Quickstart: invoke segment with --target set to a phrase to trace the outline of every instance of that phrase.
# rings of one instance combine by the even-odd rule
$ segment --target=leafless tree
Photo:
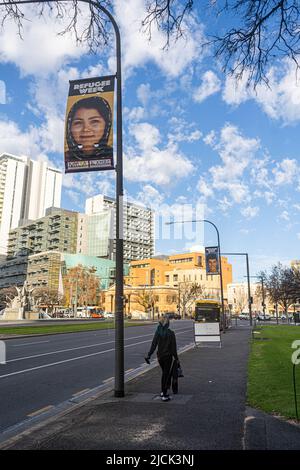
[[[248,84],[253,83],[255,87],[260,82],[269,83],[267,72],[274,59],[290,58],[294,63],[296,73],[299,68],[300,37],[299,33],[300,19],[300,4],[298,0],[234,0],[225,2],[223,12],[230,18],[231,14],[236,20],[236,26],[231,27],[221,36],[216,35],[213,40],[216,58],[220,58],[223,64],[223,70],[231,73],[237,78],[242,78],[246,71]]]
[[[287,315],[288,309],[291,305],[295,304],[300,297],[300,283],[298,271],[288,267],[283,266],[280,262],[279,264],[273,266],[269,275],[266,275],[265,283],[267,292],[269,297],[272,302],[281,305]]]
[[[248,295],[246,291],[244,286],[240,286],[235,288],[234,299],[235,300],[234,305],[235,311],[238,313],[242,313],[247,305],[248,301]]]
[[[12,286],[13,287],[2,288],[0,291],[0,302],[5,304],[8,307],[10,307],[14,298],[17,296],[17,291],[16,287]]]
[[[204,2],[192,0],[146,0],[146,15],[141,23],[141,28],[151,40],[154,27],[166,33],[166,41],[165,48],[185,34],[188,19],[197,8],[203,18],[207,17],[207,29],[210,39],[202,45],[213,46],[214,56],[222,65],[224,72],[232,74],[237,80],[246,76],[248,85],[253,84],[255,88],[258,83],[262,82],[269,83],[268,74],[269,66],[277,59],[289,58],[295,63],[295,72],[299,69],[300,37],[300,0],[208,0]],[[95,52],[98,47],[108,44],[111,30],[108,19],[97,7],[97,0],[91,3],[75,0],[65,3],[58,0],[48,1],[38,1],[34,0],[37,17],[44,16],[48,7],[58,19],[67,18],[67,24],[60,34],[72,31],[75,35],[77,42],[87,44],[90,50]],[[17,4],[12,0],[7,0],[5,6],[0,6],[0,21],[3,26],[7,20],[13,20],[17,25],[21,37],[23,24],[26,19],[22,5]],[[89,14],[87,26],[80,30],[79,23],[84,4],[88,8]],[[98,4],[112,10],[112,0],[99,0]],[[214,31],[223,26],[220,33]]]
[[[155,306],[157,302],[157,295],[153,292],[151,288],[143,288],[143,289],[136,292],[134,301],[139,305],[143,307],[145,312],[153,311],[152,312],[152,318],[154,321],[155,307]]]
[[[108,17],[97,7],[97,4],[109,9],[111,6],[112,2],[108,0],[90,1],[69,0],[67,3],[59,0],[32,0],[31,3],[35,3],[35,13],[37,18],[46,17],[46,11],[50,11],[57,20],[66,19],[66,25],[59,34],[63,35],[69,32],[73,32],[76,39],[77,44],[86,44],[91,52],[96,52],[97,48],[105,46],[109,43],[111,27]],[[3,28],[7,21],[13,20],[17,26],[19,35],[22,38],[24,20],[26,22],[26,16],[24,12],[24,5],[21,5],[22,1],[6,0],[5,5],[0,6],[0,23]],[[79,25],[79,19],[83,17],[83,10],[86,19],[86,7],[88,10],[89,17],[86,25],[82,29]],[[0,4],[4,2],[0,0]],[[25,1],[24,3],[30,3]]]
[[[178,304],[179,302],[180,311],[185,319],[187,312],[194,303],[196,299],[202,296],[204,292],[205,288],[201,285],[196,283],[192,283],[188,281],[184,281],[179,283]]]
[[[45,287],[38,287],[33,290],[33,291],[32,295],[34,299],[37,306],[44,306],[53,310],[54,307],[60,305],[63,299],[63,295],[59,292],[58,293],[57,289]]]

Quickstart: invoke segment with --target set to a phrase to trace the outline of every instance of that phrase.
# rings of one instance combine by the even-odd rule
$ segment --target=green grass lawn
[[[114,328],[114,322],[104,322],[98,321],[100,323],[94,322],[87,324],[75,324],[49,325],[27,326],[5,327],[0,327],[0,335],[22,335],[43,334],[64,333],[75,332],[88,331],[102,329],[110,329]],[[144,324],[139,322],[124,322],[124,327],[137,326]]]
[[[248,380],[247,401],[249,405],[263,410],[267,412],[277,414],[289,418],[296,418],[296,414],[294,400],[293,377],[293,365],[291,359],[292,353],[296,351],[290,347],[294,340],[300,340],[300,327],[294,326],[283,326],[271,325],[257,328],[255,329],[261,333],[254,336],[258,338],[266,338],[266,340],[258,339],[252,340],[251,351],[248,370]],[[298,414],[300,414],[300,363],[296,368],[296,379],[298,399]]]

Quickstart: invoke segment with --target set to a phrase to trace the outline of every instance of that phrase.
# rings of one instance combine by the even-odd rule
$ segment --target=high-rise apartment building
[[[123,213],[123,219],[124,261],[127,262],[140,259],[149,258],[154,255],[155,245],[154,220],[154,212],[148,208],[136,204],[130,203],[124,198]],[[86,205],[85,210],[87,215],[91,216],[106,213],[111,213],[110,226],[106,229],[112,243],[111,250],[115,254],[115,222],[116,200],[103,195],[97,195],[86,200]]]
[[[9,232],[20,224],[27,220],[34,220],[44,216],[47,208],[53,206],[60,207],[62,179],[61,171],[54,168],[49,167],[46,162],[35,161],[23,156],[16,156],[8,154],[0,154],[0,254],[6,254]]]
[[[60,208],[48,208],[45,216],[34,221],[29,222],[10,231],[9,235],[8,250],[8,258],[25,255],[26,256],[51,250],[69,253],[77,253],[78,221],[78,213]]]

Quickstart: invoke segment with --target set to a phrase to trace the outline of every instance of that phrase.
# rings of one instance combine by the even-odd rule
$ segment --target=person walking
[[[163,316],[160,320],[154,335],[150,349],[147,356],[145,358],[146,362],[150,364],[150,357],[154,352],[157,347],[157,356],[159,364],[162,370],[161,385],[161,397],[162,401],[170,401],[170,398],[168,394],[168,385],[170,385],[170,378],[171,370],[173,359],[179,364],[176,341],[175,333],[169,329],[169,319],[167,316]]]

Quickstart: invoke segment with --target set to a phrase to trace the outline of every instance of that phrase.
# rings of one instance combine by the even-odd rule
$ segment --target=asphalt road
[[[99,386],[114,377],[114,330],[108,329],[96,331],[86,332],[13,339],[6,341],[6,364],[0,364],[0,432],[38,414],[43,410],[50,409],[82,392]],[[156,326],[154,324],[125,328],[125,371],[137,368],[144,362],[144,356],[148,352]],[[176,333],[178,349],[194,341],[193,330],[193,321],[171,321],[171,327]]]

